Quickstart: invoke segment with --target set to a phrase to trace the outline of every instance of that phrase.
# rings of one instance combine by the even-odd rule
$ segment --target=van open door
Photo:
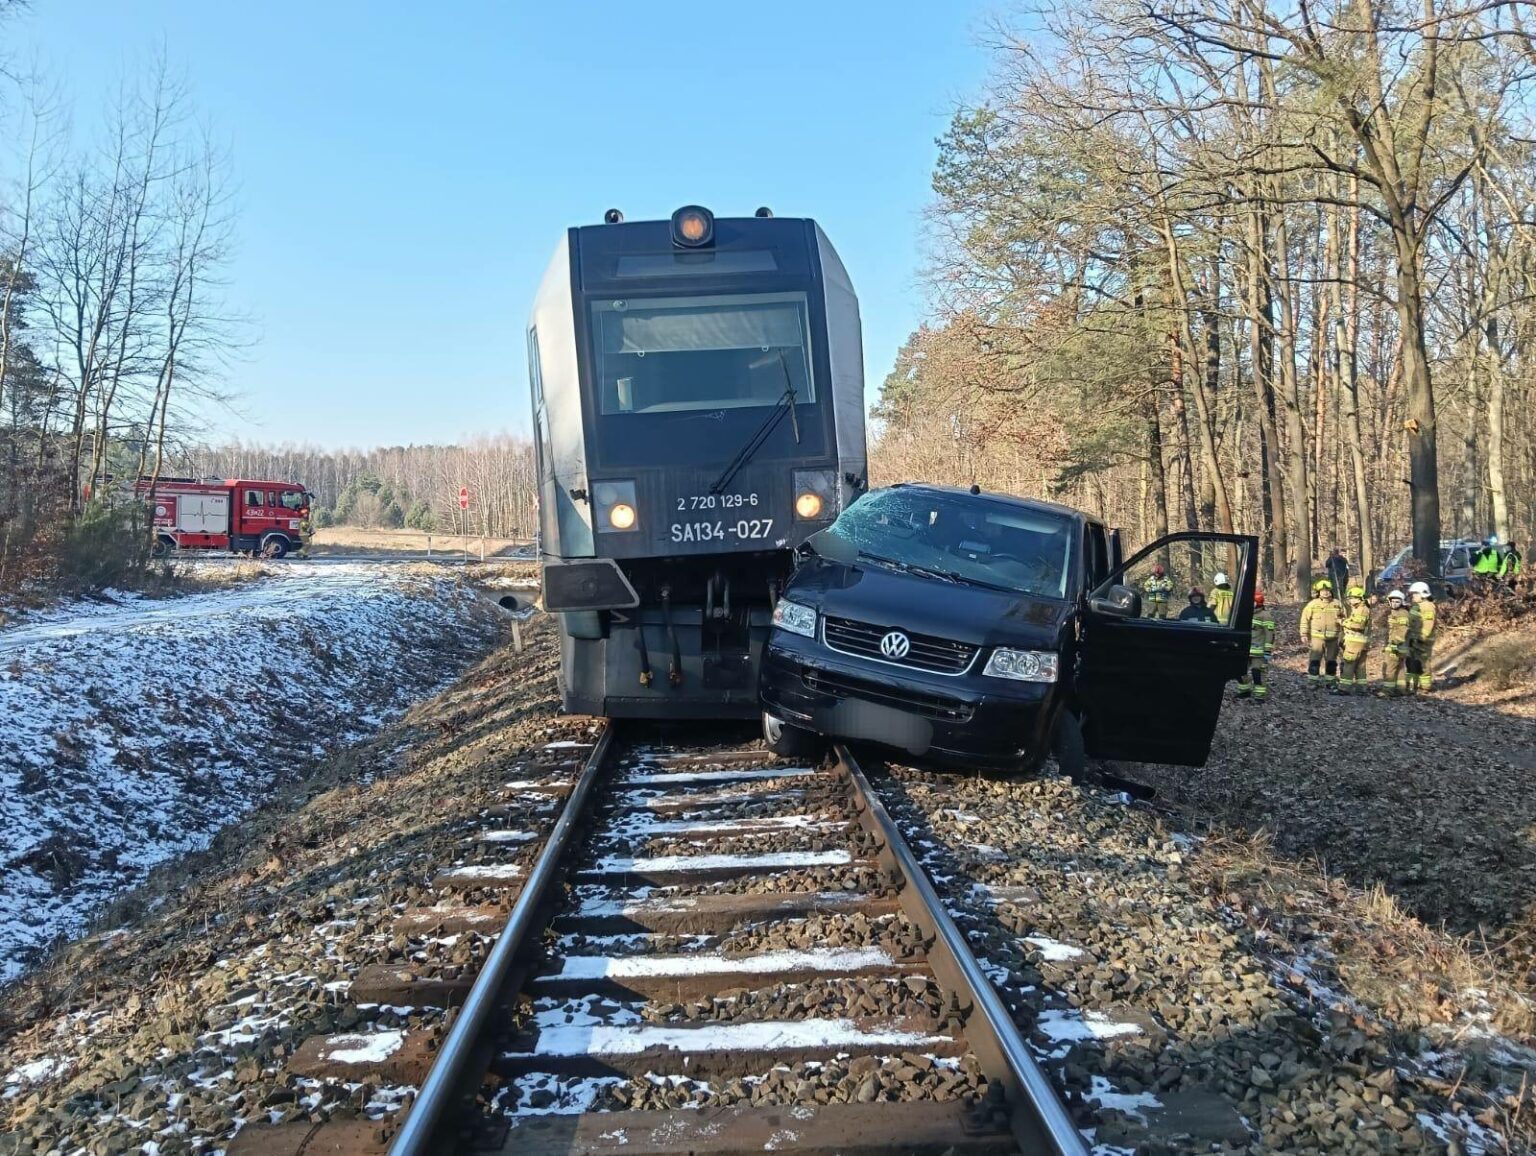
[[[1112,572],[1106,581],[1088,594],[1082,611],[1076,691],[1087,754],[1097,758],[1201,766],[1207,761],[1227,682],[1241,676],[1248,665],[1258,542],[1254,536],[1185,532],[1158,539]]]

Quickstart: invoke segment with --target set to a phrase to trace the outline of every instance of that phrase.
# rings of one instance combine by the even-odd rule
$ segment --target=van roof
[[[1067,505],[1034,498],[1025,498],[983,489],[973,494],[969,488],[917,482],[900,482],[883,488],[933,492],[953,496],[986,500],[1000,505],[1044,510],[1082,521],[1098,523],[1099,519]]]

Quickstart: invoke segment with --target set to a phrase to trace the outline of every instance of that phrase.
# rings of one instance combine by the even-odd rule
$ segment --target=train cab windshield
[[[591,303],[597,387],[602,415],[627,415],[729,410],[777,405],[791,389],[798,405],[816,401],[808,354],[806,301],[803,293],[772,294],[602,300]]]

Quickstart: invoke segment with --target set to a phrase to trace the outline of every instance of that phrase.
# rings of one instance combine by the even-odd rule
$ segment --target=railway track
[[[775,763],[759,749],[644,745],[608,726],[580,759],[575,744],[558,744],[544,776],[507,785],[524,805],[486,816],[479,862],[446,867],[438,881],[470,882],[469,892],[401,913],[402,964],[359,976],[348,995],[360,1007],[387,1006],[408,1021],[407,1031],[355,1033],[306,1042],[289,1064],[300,1087],[320,1096],[333,1087],[376,1109],[352,1120],[246,1126],[230,1149],[231,1156],[388,1151],[393,1156],[460,1151],[538,1153],[930,1152],[1087,1154],[1086,1145],[930,882],[853,757],[842,748],[821,768]],[[527,823],[529,798],[547,826],[532,837],[497,821]],[[456,1014],[410,1019],[417,1009],[462,1003]],[[480,932],[505,920],[493,943]]]

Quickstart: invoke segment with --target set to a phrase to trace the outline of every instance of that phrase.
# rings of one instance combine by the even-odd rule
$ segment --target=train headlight
[[[706,209],[700,206],[685,206],[674,213],[671,220],[673,242],[679,246],[693,248],[707,246],[713,241],[714,223],[712,214]]]
[[[634,531],[638,525],[636,486],[633,480],[605,480],[593,483],[592,496],[595,529],[601,532],[623,532]]]
[[[823,520],[835,513],[835,501],[837,493],[836,471],[831,470],[797,470],[793,472],[794,508],[796,520],[811,521]]]

